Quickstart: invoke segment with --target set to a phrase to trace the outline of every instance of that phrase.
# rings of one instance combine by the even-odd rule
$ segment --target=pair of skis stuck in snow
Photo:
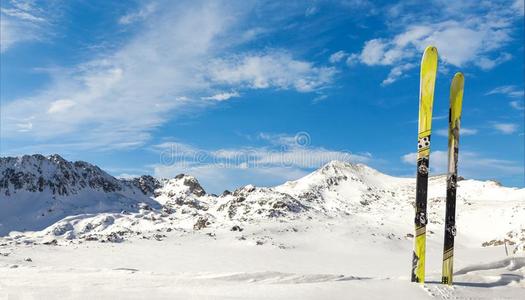
[[[438,53],[436,47],[428,46],[425,50],[421,61],[420,82],[417,165],[416,192],[415,208],[416,212],[415,219],[415,230],[413,260],[411,278],[412,282],[424,283],[425,279],[426,226],[427,222],[427,196],[430,150],[432,113],[436,75],[438,62]],[[453,258],[454,238],[456,233],[455,224],[456,189],[459,134],[464,82],[464,75],[459,71],[453,77],[450,89],[449,127],[448,132],[448,166],[446,200],[446,209],[442,277],[442,284],[452,284],[453,268]]]

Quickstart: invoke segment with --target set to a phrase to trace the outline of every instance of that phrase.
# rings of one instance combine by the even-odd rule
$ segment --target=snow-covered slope
[[[368,210],[368,206],[372,204],[399,202],[399,200],[405,200],[402,195],[396,194],[399,188],[410,184],[411,179],[392,177],[381,173],[363,164],[353,164],[336,161],[332,161],[324,166],[320,169],[298,180],[289,182],[275,188],[277,191],[291,195],[319,211],[324,212],[330,215],[341,213],[351,214],[359,211]]]
[[[119,180],[103,171],[98,167],[82,161],[70,162],[57,155],[46,157],[39,155],[27,155],[20,157],[14,157],[0,158],[0,236],[5,234],[12,230],[20,231],[41,229],[65,217],[85,213],[137,211],[139,203],[147,203],[154,206],[158,204],[150,198],[155,181],[152,177],[145,176],[129,181]]]
[[[422,286],[411,284],[408,277],[412,250],[415,183],[413,179],[388,176],[364,165],[333,162],[302,178],[274,187],[245,186],[219,196],[207,194],[194,177],[182,174],[170,179],[156,179],[148,175],[129,180],[116,179],[98,168],[85,162],[68,162],[56,155],[46,157],[35,155],[0,159],[0,294],[0,298],[83,298],[96,297],[139,298],[268,299],[347,299],[349,294],[356,298],[451,299],[520,299],[525,285],[525,189],[503,187],[492,181],[461,180],[458,187],[457,218],[458,235],[455,246],[456,285],[451,288],[438,284],[441,270],[445,192],[445,176],[434,176],[429,179],[427,259],[427,277],[430,282]]]
[[[351,219],[366,232],[389,238],[411,236],[413,223],[414,179],[388,176],[362,164],[353,164],[333,161],[307,176],[272,188],[249,185],[219,196],[207,194],[194,177],[182,174],[170,179],[156,179],[148,175],[130,180],[116,179],[97,167],[84,162],[68,162],[57,155],[46,157],[34,155],[15,158],[2,158],[0,165],[0,225],[0,235],[5,235],[11,230],[22,231],[32,230],[37,232],[11,235],[19,238],[28,237],[38,240],[108,240],[117,241],[134,236],[146,236],[158,238],[165,232],[176,230],[191,231],[206,228],[225,228],[274,220],[289,222],[300,219],[322,220],[340,218]],[[461,180],[459,184],[457,218],[459,232],[475,244],[488,246],[499,245],[506,242],[514,246],[525,243],[525,189],[503,187],[491,181]],[[429,179],[429,235],[442,231],[444,215],[445,176],[434,176]],[[498,222],[483,222],[494,218]]]

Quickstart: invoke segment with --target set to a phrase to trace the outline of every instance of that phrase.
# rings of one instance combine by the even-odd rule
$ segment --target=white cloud
[[[491,90],[484,95],[488,95],[501,94],[513,98],[523,98],[525,94],[524,90],[517,87],[518,86],[510,85],[505,85],[507,86],[503,86],[497,87]]]
[[[251,168],[247,168],[241,164],[235,167],[231,166],[226,168],[219,164],[213,165],[198,165],[190,166],[186,165],[182,166],[172,165],[167,166],[163,165],[159,165],[153,166],[154,177],[171,178],[178,174],[183,173],[190,174],[196,177],[207,192],[219,194],[226,189],[231,191],[239,187],[254,183],[258,186],[274,186],[290,180],[295,180],[308,174],[309,171],[295,168],[281,167]]]
[[[18,8],[6,9],[2,8],[1,11],[4,15],[16,18],[27,21],[34,22],[45,22],[44,18],[33,15],[30,12],[22,10]]]
[[[27,122],[23,123],[17,123],[16,125],[18,133],[19,132],[24,132],[29,131],[33,128],[33,124],[30,122]]]
[[[329,58],[329,62],[335,64],[333,63],[337,63],[341,61],[346,57],[349,56],[347,55],[349,54],[344,51],[340,50],[332,54]]]
[[[122,147],[135,147],[150,139],[149,131],[163,123],[174,108],[188,105],[191,101],[187,96],[201,89],[205,91],[209,85],[204,81],[200,70],[202,62],[207,60],[214,47],[213,39],[230,25],[223,17],[223,12],[212,5],[196,5],[187,11],[179,10],[175,7],[154,19],[148,28],[140,32],[120,49],[115,52],[81,64],[71,69],[60,69],[51,73],[54,82],[44,91],[34,96],[3,103],[2,114],[10,119],[2,118],[2,137],[23,137],[51,143],[70,143],[98,149],[103,146]],[[56,107],[56,99],[67,99],[76,105],[68,107],[68,114],[40,114],[41,108]],[[20,136],[14,125],[21,119],[32,118],[33,128]]]
[[[41,41],[47,38],[50,34],[50,30],[52,23],[50,19],[54,18],[58,14],[54,7],[50,3],[44,4],[45,8],[39,8],[31,1],[21,1],[7,0],[2,2],[2,6],[0,9],[0,52],[5,52],[14,45],[19,43],[33,41]]]
[[[478,153],[469,151],[462,151],[460,148],[458,162],[458,175],[468,178],[485,179],[492,179],[501,176],[509,175],[510,176],[523,174],[523,166],[514,161],[485,157]],[[438,150],[431,152],[430,161],[430,167],[432,175],[443,174],[447,173],[448,155],[447,151]],[[417,153],[409,153],[401,157],[401,160],[405,163],[416,166]]]
[[[351,53],[353,54],[349,54],[346,60],[346,64],[349,66],[351,66],[359,62],[359,55],[355,53]]]
[[[305,16],[308,17],[316,14],[319,10],[320,9],[316,6],[311,6],[307,8],[305,12]]]
[[[485,68],[490,68],[492,63],[502,62],[508,60],[508,54],[504,54],[503,58],[499,58],[492,60],[488,57],[483,55],[488,54],[489,50],[493,50],[500,47],[509,40],[508,32],[501,32],[496,28],[487,28],[479,24],[475,25],[480,27],[469,28],[464,24],[454,21],[447,21],[434,24],[413,26],[409,27],[403,32],[397,35],[391,40],[382,40],[376,39],[366,42],[360,56],[362,63],[369,65],[391,65],[397,63],[406,57],[411,57],[420,53],[424,49],[426,45],[435,45],[438,49],[442,61],[449,64],[460,67],[469,63],[480,64]],[[494,39],[494,35],[499,36]]]
[[[219,101],[236,96],[244,90],[268,88],[281,89],[291,89],[301,92],[312,92],[324,88],[331,83],[336,69],[329,67],[317,66],[308,61],[295,58],[292,53],[277,49],[260,53],[233,53],[246,41],[242,34],[253,28],[243,23],[250,13],[245,6],[231,3],[180,1],[164,3],[169,5],[153,11],[154,17],[145,18],[143,24],[129,40],[112,52],[98,53],[95,58],[70,68],[57,68],[50,70],[51,84],[39,92],[29,97],[3,101],[2,105],[1,132],[2,138],[25,139],[41,145],[67,145],[71,148],[95,149],[137,147],[149,141],[151,131],[163,124],[176,115],[203,108],[212,103],[198,100],[205,98]],[[234,92],[212,94],[222,90],[229,90]],[[41,113],[42,108],[50,113]]]
[[[392,68],[387,77],[384,81],[383,79],[382,85],[388,85],[394,82],[400,78],[404,73],[405,72],[415,67],[415,65],[411,63],[406,63],[408,64],[403,64]]]
[[[433,7],[440,12],[429,19],[429,13],[424,13],[405,10],[402,4],[390,7],[390,26],[397,34],[390,38],[377,38],[366,41],[360,52],[351,54],[347,61],[350,66],[357,61],[370,66],[394,66],[387,79],[383,80],[383,85],[392,83],[409,68],[402,69],[408,64],[413,64],[418,61],[424,48],[429,45],[437,46],[441,63],[452,65],[457,67],[474,66],[487,70],[511,59],[511,55],[500,50],[512,40],[512,33],[515,29],[514,22],[519,20],[515,13],[507,6],[492,3],[488,3],[475,7],[466,3],[454,5],[454,9],[450,8],[450,2],[432,2]]]
[[[525,95],[525,91],[521,88],[518,87],[514,85],[507,85],[503,86],[500,86],[493,89],[487,92],[485,95],[504,95],[510,98],[522,98],[519,100],[514,100],[508,103],[513,108],[517,110],[524,110],[523,99]]]
[[[294,59],[289,52],[275,50],[267,53],[259,54],[249,54],[237,56],[226,59],[218,59],[213,61],[210,66],[211,70],[211,77],[212,81],[233,85],[239,85],[250,88],[257,89],[265,88],[294,89],[299,92],[309,92],[314,91],[331,83],[336,72],[334,68],[330,67],[316,67],[310,62]]]
[[[229,149],[227,148],[211,150],[202,149],[185,144],[176,142],[168,142],[153,146],[153,149],[161,154],[162,160],[164,164],[190,165],[203,164],[201,165],[217,164],[224,168],[231,167],[236,168],[241,163],[254,168],[274,166],[279,167],[292,167],[312,169],[318,168],[330,161],[335,160],[351,162],[370,162],[372,158],[371,154],[354,154],[349,152],[329,150],[321,147],[314,147],[307,145],[303,145],[301,140],[297,140],[296,136],[277,135],[275,140],[268,140],[272,145],[261,147],[250,147]]]
[[[35,26],[29,22],[25,22],[22,20],[18,20],[4,16],[3,11],[0,18],[0,52],[5,52],[14,45],[21,42],[29,41],[33,40],[37,40],[40,38],[36,32],[36,26]]]
[[[313,103],[317,103],[325,100],[328,98],[328,95],[324,94],[320,94],[313,99]]]
[[[25,36],[18,33],[17,34],[17,29],[12,26],[10,21],[6,18],[5,19],[0,17],[0,52],[4,52],[14,44],[21,40],[16,38],[18,36]]]
[[[441,120],[448,119],[449,115],[448,117],[448,114],[444,114],[442,115],[437,115],[432,117],[432,120]],[[417,120],[416,121],[417,123]]]
[[[51,102],[50,106],[47,112],[51,114],[54,113],[62,113],[66,111],[70,108],[72,108],[75,104],[76,103],[72,101],[67,99],[63,99],[52,102]]]
[[[514,0],[514,2],[512,6],[513,9],[515,9],[516,13],[519,15],[523,16],[524,14],[524,4],[525,2],[522,0]]]
[[[517,100],[513,101],[512,101],[509,103],[511,107],[517,110],[525,110],[525,106],[524,106],[523,102],[521,102]]]
[[[472,135],[476,135],[478,132],[478,130],[476,129],[465,128],[461,128],[460,130],[460,134],[464,136]]]
[[[261,133],[258,138],[268,142],[269,146],[234,148],[224,148],[212,150],[201,149],[190,145],[176,142],[166,142],[152,147],[160,154],[161,162],[152,166],[156,177],[171,177],[180,173],[188,173],[197,177],[206,187],[210,188],[215,192],[220,192],[219,188],[233,188],[250,183],[256,183],[260,185],[270,185],[279,184],[284,181],[296,179],[305,175],[312,170],[318,168],[332,160],[369,163],[372,159],[372,155],[368,153],[364,154],[353,154],[348,152],[331,150],[320,147],[313,147],[309,145],[308,137],[303,132],[293,136],[282,134],[269,134]]]
[[[373,39],[366,42],[360,55],[360,59],[364,64],[371,65],[386,64],[384,61],[385,52],[386,44],[382,40],[378,39]]]
[[[225,101],[231,99],[229,98],[239,97],[240,95],[238,92],[234,91],[232,92],[224,92],[216,94],[211,96],[201,97],[201,99],[206,100]]]
[[[479,132],[478,131],[477,129],[464,128],[460,128],[460,139],[462,135],[463,136],[468,136],[475,135]],[[448,137],[448,129],[440,129],[436,131],[436,134],[441,136]]]
[[[303,146],[307,146],[311,144],[311,138],[309,134],[305,132],[300,132],[295,135],[279,134],[275,134],[262,132],[257,135],[257,139],[268,142],[274,145],[283,146],[292,146],[299,144]]]
[[[474,63],[479,67],[484,70],[489,70],[502,63],[508,61],[512,59],[512,55],[506,52],[502,53],[497,57],[493,59],[491,59],[487,57],[480,57],[478,61]]]
[[[499,123],[495,122],[494,124],[493,122],[493,127],[500,132],[504,134],[511,134],[517,131],[518,127],[518,125],[517,124],[509,123]]]
[[[145,19],[155,12],[155,11],[157,7],[155,3],[149,3],[142,7],[138,10],[139,11],[129,13],[119,18],[118,22],[123,25],[128,25]]]
[[[160,153],[163,158],[163,163],[167,164],[188,165],[192,166],[198,164],[207,165],[211,164],[215,165],[219,165],[223,168],[236,168],[241,164],[250,168],[281,167],[291,167],[313,169],[317,168],[332,160],[336,160],[352,162],[367,162],[371,161],[372,157],[369,153],[365,154],[353,154],[349,152],[329,150],[321,147],[314,147],[307,145],[302,145],[300,140],[296,140],[297,136],[275,135],[261,135],[272,144],[268,146],[237,148],[230,149],[226,148],[213,150],[207,150],[176,142],[168,142],[153,146],[154,149]]]

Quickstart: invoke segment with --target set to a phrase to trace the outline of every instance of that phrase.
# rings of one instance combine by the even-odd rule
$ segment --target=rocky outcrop
[[[106,193],[120,191],[123,189],[123,183],[117,179],[103,171],[98,167],[82,161],[72,162],[67,161],[57,154],[46,157],[38,154],[34,155],[27,155],[20,157],[12,157],[0,158],[0,194],[9,196],[18,191],[23,190],[31,192],[43,192],[47,189],[53,195],[67,196],[78,193],[82,189],[89,188],[102,191]]]

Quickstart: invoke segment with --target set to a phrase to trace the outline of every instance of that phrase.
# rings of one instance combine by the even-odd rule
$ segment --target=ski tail
[[[454,75],[451,85],[450,92],[449,127],[448,150],[448,167],[447,182],[446,203],[445,226],[443,258],[442,275],[442,283],[451,285],[453,282],[453,264],[454,238],[456,234],[455,220],[456,200],[457,172],[457,165],[459,149],[459,142],[460,124],[464,86],[464,76],[460,71]]]
[[[420,82],[419,107],[418,140],[417,165],[416,192],[415,208],[416,212],[415,221],[415,231],[411,278],[412,282],[424,283],[425,271],[426,231],[427,217],[426,207],[427,203],[428,170],[429,166],[430,142],[433,101],[438,59],[438,54],[437,49],[433,46],[428,46],[425,50],[421,61]]]

